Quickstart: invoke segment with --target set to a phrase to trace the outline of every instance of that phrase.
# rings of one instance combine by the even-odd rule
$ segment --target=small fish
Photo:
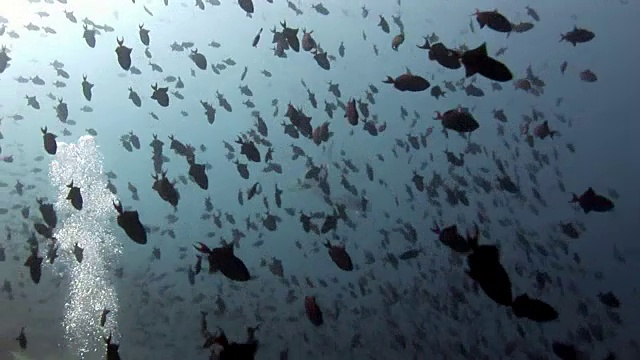
[[[19,343],[20,348],[24,350],[27,349],[27,339],[24,331],[25,329],[26,328],[22,327],[19,335],[16,339]]]
[[[100,326],[103,327],[104,327],[107,320],[107,315],[112,311],[110,310],[105,308],[105,310],[104,308],[101,314],[100,322]]]

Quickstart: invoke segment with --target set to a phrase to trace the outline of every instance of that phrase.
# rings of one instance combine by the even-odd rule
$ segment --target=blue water
[[[541,18],[538,23],[526,14],[526,2],[482,1],[323,1],[330,15],[317,14],[306,1],[293,1],[303,14],[297,15],[284,0],[255,0],[255,13],[249,18],[234,0],[199,10],[192,1],[94,1],[28,1],[0,10],[7,27],[0,39],[12,60],[0,77],[0,156],[14,158],[0,163],[1,244],[7,253],[0,270],[5,289],[0,294],[0,359],[101,359],[106,347],[101,338],[112,332],[123,359],[207,359],[200,330],[200,311],[208,312],[209,332],[222,328],[232,341],[246,341],[246,327],[259,325],[257,359],[275,359],[287,348],[291,359],[544,359],[553,359],[552,341],[571,343],[587,358],[602,359],[612,350],[621,359],[640,359],[636,338],[640,329],[637,286],[639,248],[634,235],[639,213],[637,190],[640,168],[634,157],[640,127],[634,107],[639,87],[636,44],[638,3],[569,1],[532,4]],[[542,325],[516,317],[476,289],[466,273],[465,259],[442,245],[430,230],[435,220],[441,225],[457,224],[461,234],[479,224],[481,244],[499,244],[502,262],[513,283],[514,296],[525,292],[556,307],[559,319]],[[496,58],[508,66],[516,79],[525,78],[527,66],[546,83],[540,97],[514,88],[512,82],[502,83],[503,91],[492,91],[490,80],[480,77],[465,80],[485,91],[483,98],[446,90],[443,82],[463,80],[465,71],[444,69],[416,47],[434,32],[447,47],[487,45],[490,55],[505,46],[507,51]],[[332,201],[344,204],[354,227],[340,221],[336,231],[325,235],[305,234],[298,219],[300,211],[332,213],[319,190],[300,187],[307,169],[304,157],[292,161],[291,143],[303,149],[316,165],[327,165]],[[282,166],[282,174],[262,172],[266,164],[249,163],[250,179],[241,179],[222,142],[235,145],[235,158],[247,163],[234,142],[240,134],[254,128],[253,110],[259,111],[267,124],[276,162]],[[209,274],[207,261],[191,286],[186,270],[196,262],[194,243],[203,242],[213,247],[232,241],[234,228],[245,233],[234,253],[246,263],[253,279],[237,284],[219,274]],[[34,284],[25,265],[34,223],[42,222],[36,199],[44,196],[58,211],[59,259],[43,263],[41,283]],[[460,106],[469,107],[481,126],[470,138],[484,149],[480,154],[465,154],[465,166],[451,170],[443,151],[464,152],[468,141],[451,132],[445,137],[433,115]],[[271,30],[283,21],[291,28],[306,29],[329,55],[335,56],[329,71],[319,68],[310,53],[287,51],[287,58],[274,57]],[[371,83],[379,90],[368,109],[386,129],[376,137],[348,123],[340,106],[331,120],[323,110],[326,102],[337,103],[327,82],[340,84],[342,104],[352,98],[365,100]],[[311,116],[314,128],[329,120],[333,137],[320,147],[308,139],[290,139],[281,127],[289,102]],[[165,168],[182,196],[176,212],[151,189],[153,133],[164,142]],[[112,199],[139,211],[141,221],[151,229],[147,245],[134,244],[116,224]],[[434,172],[441,175],[447,187],[464,189],[471,204],[448,205],[444,186],[433,203],[410,182],[415,170],[429,182]],[[525,116],[534,110],[540,111],[560,137],[535,140],[533,148],[549,162],[537,161],[519,130]],[[533,30],[507,36],[479,26],[471,15],[476,9],[501,11],[512,23],[533,22]],[[169,149],[169,135],[196,148],[196,162],[208,164],[209,190],[202,190],[188,178],[188,163]],[[447,95],[437,100],[426,92],[400,92],[381,81],[408,71],[442,87]],[[616,202],[613,212],[585,214],[567,201],[591,187]],[[340,270],[328,256],[325,241],[344,244],[356,267],[351,273]],[[521,189],[522,197],[496,189],[497,157]],[[575,47],[558,39],[575,26],[587,28],[597,35],[592,41]],[[132,49],[132,63],[140,75],[121,70],[114,51],[118,37]],[[314,296],[324,313],[325,324],[317,328],[305,317],[304,296]],[[83,192],[86,208],[78,212],[67,203],[65,185],[73,179]],[[52,157],[43,150],[41,126],[58,136],[59,153]],[[183,96],[170,95],[170,105],[163,108],[150,98],[155,83]],[[83,18],[99,25],[95,48],[88,47],[83,38]],[[419,135],[433,127],[425,148],[405,150],[408,134]],[[68,103],[70,123],[58,122],[50,94]],[[274,233],[262,227],[266,196],[270,213],[283,219]],[[596,296],[611,290],[621,301],[620,309],[607,309]],[[131,131],[141,139],[141,149],[128,152],[119,139]],[[559,230],[559,222],[578,223],[581,237],[572,241]],[[208,70],[197,69],[187,55],[195,48],[208,59]],[[400,31],[391,17],[401,18],[406,39],[396,53],[390,43]],[[421,249],[417,258],[399,261],[396,269],[388,258],[410,249]],[[271,263],[273,257],[283,261],[284,278],[276,277],[261,262]],[[491,181],[494,189],[487,194],[471,182],[475,174]],[[140,24],[150,31],[149,60],[138,34]],[[547,272],[553,280],[540,291],[536,288],[535,272]],[[208,124],[201,101],[210,102],[217,110],[214,124]],[[81,95],[83,74],[94,86],[91,102]],[[116,173],[117,196],[105,189],[108,171]],[[417,231],[416,243],[408,242],[401,232],[407,223]],[[264,192],[248,202],[245,192],[257,181]],[[583,82],[578,74],[588,68],[598,75],[597,82]],[[217,104],[216,92],[223,94],[234,109],[229,113]],[[503,125],[493,118],[493,109],[503,109],[509,120]],[[28,348],[22,351],[15,339],[24,326]],[[210,67],[230,58],[236,62],[215,74]],[[143,99],[140,109],[129,100],[129,86]],[[61,62],[70,79],[57,76],[52,61]],[[343,175],[358,190],[355,197],[340,184]],[[80,265],[72,253],[75,242],[85,249]],[[318,108],[314,109],[300,80],[317,96]],[[274,186],[283,190],[281,210],[275,206]],[[111,309],[105,328],[98,324],[104,307]],[[382,14],[391,26],[388,35],[377,24]],[[36,96],[41,108],[28,107],[25,95]],[[173,43],[193,42],[192,47],[172,52]],[[48,241],[37,234],[41,256],[45,256]],[[180,77],[185,87],[179,90],[166,76]],[[139,200],[132,200],[128,182],[138,187]],[[250,46],[260,27],[264,29],[258,47]],[[465,177],[470,184],[465,188],[449,174]],[[254,96],[241,95],[240,85],[249,85]],[[215,211],[205,211],[205,197],[210,196]],[[374,169],[374,182],[366,178],[366,164]],[[17,180],[26,186],[21,196],[14,189]],[[64,11],[74,11],[76,24],[65,17]],[[360,206],[362,195],[370,201],[365,212]],[[244,206],[237,203],[238,190],[244,191]],[[348,170],[343,160],[350,160],[359,171]],[[533,197],[534,186],[542,196],[544,204]],[[564,76],[559,70],[563,60],[569,62]],[[538,185],[527,174],[534,166]],[[344,58],[337,54],[341,41],[345,47]],[[246,229],[247,217],[259,230]],[[222,229],[213,223],[221,211]],[[161,66],[162,72],[152,70],[150,62]],[[28,80],[38,75],[45,85]],[[256,108],[242,105],[249,98]],[[258,145],[263,157],[268,147]],[[489,219],[480,224],[478,213]],[[296,209],[293,217],[283,209]],[[363,4],[370,12],[362,17]],[[235,226],[224,214],[235,217]]]

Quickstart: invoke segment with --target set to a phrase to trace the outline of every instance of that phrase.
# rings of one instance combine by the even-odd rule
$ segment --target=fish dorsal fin
[[[478,51],[478,55],[480,55],[484,57],[486,57],[489,55],[487,54],[486,41],[475,50]]]
[[[234,256],[234,243],[232,242],[230,243],[225,245],[223,248],[224,249],[226,254],[233,256]]]

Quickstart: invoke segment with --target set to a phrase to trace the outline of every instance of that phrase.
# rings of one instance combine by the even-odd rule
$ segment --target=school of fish
[[[203,342],[198,351],[202,359],[331,358],[320,349],[340,348],[351,359],[426,358],[495,359],[502,358],[617,359],[616,349],[608,345],[621,321],[616,311],[622,304],[613,292],[585,293],[577,288],[573,278],[587,272],[573,246],[589,228],[580,218],[610,216],[619,197],[615,189],[566,188],[558,160],[577,151],[571,141],[572,118],[562,110],[562,98],[554,99],[555,109],[544,104],[546,83],[531,64],[520,74],[520,66],[502,60],[509,47],[500,47],[544,26],[545,20],[533,7],[523,5],[518,15],[494,9],[467,7],[470,22],[459,24],[464,44],[444,41],[427,27],[406,29],[401,15],[405,0],[397,0],[395,14],[375,14],[376,2],[340,2],[340,6],[285,0],[197,0],[179,3],[173,0],[119,1],[119,12],[142,8],[148,16],[137,25],[138,39],[122,35],[120,29],[75,14],[72,0],[28,0],[42,22],[20,24],[0,15],[0,82],[13,88],[27,106],[24,112],[0,116],[1,185],[11,206],[1,209],[5,232],[0,244],[0,262],[11,262],[17,279],[3,281],[2,292],[13,302],[22,295],[20,288],[41,286],[50,279],[46,268],[60,257],[57,234],[62,213],[54,208],[39,164],[56,158],[59,141],[73,141],[72,129],[99,112],[118,112],[120,107],[143,110],[145,125],[184,121],[184,126],[218,140],[196,145],[154,125],[146,132],[125,129],[119,140],[99,135],[114,125],[105,122],[86,129],[86,134],[122,147],[114,157],[145,175],[133,177],[125,167],[104,174],[113,202],[114,233],[125,242],[123,252],[142,251],[152,256],[137,284],[145,295],[136,306],[162,306],[146,323],[170,321],[171,308],[184,303],[190,311],[181,316],[194,320],[193,334],[162,334],[163,341],[187,336]],[[188,41],[161,43],[153,35],[165,26],[153,14],[175,6],[192,8],[196,17],[225,9],[230,20],[256,30],[252,38],[199,43]],[[31,61],[19,44],[26,31],[74,43],[77,58],[88,58],[100,48],[110,48],[112,68],[72,67],[41,53],[41,74],[17,74],[12,64]],[[371,77],[333,78],[345,57],[356,56],[346,45],[365,42],[372,56],[390,56],[400,70]],[[96,321],[104,330],[105,359],[138,358],[127,353],[161,335],[143,330],[136,334],[113,327],[107,309],[96,312]],[[477,98],[510,92],[528,97],[531,111],[514,115],[506,101],[489,111],[479,105],[452,104],[447,98]],[[317,17],[362,24],[362,35],[334,39],[323,35],[323,28],[307,29],[304,19]],[[563,197],[566,217],[557,219],[545,229],[533,229],[511,214],[543,215],[552,197]],[[567,43],[567,53],[600,39],[578,20],[553,41]],[[102,92],[114,85],[95,80],[106,73],[132,80],[109,110],[100,104]],[[28,150],[10,140],[24,121],[37,122],[41,132],[28,134],[40,147]],[[85,190],[69,177],[66,212],[86,212]],[[276,82],[279,77],[302,77],[300,95],[284,91],[264,92],[263,82]],[[211,330],[207,323],[232,316],[246,331],[246,338],[230,340],[221,326]],[[598,82],[598,75],[583,65],[562,62],[552,71],[563,77],[571,66],[584,84]],[[269,57],[261,70],[243,64],[242,56],[228,57],[225,47]],[[70,22],[77,33],[66,35],[46,25],[50,16]],[[168,274],[175,273],[194,290],[191,296],[172,289]],[[424,67],[408,69],[401,55],[410,50],[422,55]],[[91,239],[76,239],[72,254],[76,262],[87,261],[84,251]],[[232,206],[214,196],[223,182],[239,204]],[[16,340],[26,352],[30,322],[16,330]],[[544,329],[558,322],[571,329],[569,334],[548,336]],[[301,264],[314,259],[328,268],[326,277]],[[224,124],[250,119],[241,133],[230,133]],[[123,282],[128,272],[126,263],[113,268],[113,277]],[[307,60],[308,68],[287,71],[292,58]],[[483,320],[501,329],[494,339],[484,332]],[[280,335],[278,329],[295,324],[296,339]],[[501,147],[484,144],[489,132],[497,132]],[[553,177],[554,190],[542,189],[537,181]],[[153,267],[152,262],[161,262],[176,252],[172,265]],[[276,23],[267,22],[264,15],[274,12],[284,19]],[[337,328],[354,328],[349,338],[340,338]],[[49,88],[47,98],[37,97],[33,88]],[[169,346],[179,353],[189,346],[177,341]],[[158,53],[168,53],[176,64],[163,63]],[[316,77],[327,83],[327,89],[312,88]],[[435,331],[452,334],[448,342],[439,341]],[[270,241],[290,251],[271,253]],[[559,303],[559,294],[570,296],[571,305]],[[235,82],[215,80],[232,72]],[[227,162],[215,162],[212,153],[223,154]],[[495,45],[495,33],[502,33],[506,41]],[[208,82],[211,95],[196,90]],[[624,262],[624,255],[614,248],[615,260]],[[169,74],[164,68],[182,67],[183,71]],[[135,79],[150,73],[151,84]],[[167,114],[176,108],[185,120]],[[155,216],[160,208],[168,214],[163,219]],[[224,95],[239,90],[241,97]]]

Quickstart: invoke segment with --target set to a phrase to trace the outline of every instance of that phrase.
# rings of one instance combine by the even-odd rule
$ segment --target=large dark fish
[[[512,306],[513,313],[516,317],[520,318],[524,317],[537,322],[547,322],[555,320],[558,318],[558,313],[552,306],[540,300],[531,298],[526,294],[517,296],[513,301]]]
[[[471,254],[467,258],[469,269],[467,273],[470,277],[478,283],[486,295],[498,304],[506,306],[511,306],[513,301],[512,294],[512,285],[509,277],[499,259],[499,252],[496,246],[490,246],[485,245],[481,246],[477,246]]]
[[[114,207],[118,213],[117,220],[118,225],[123,229],[130,239],[139,244],[147,244],[147,234],[145,229],[141,222],[140,223],[138,212],[134,210],[132,211],[125,211],[120,203],[113,202]]]
[[[234,251],[233,244],[226,245],[221,247],[211,249],[202,243],[198,243],[198,246],[194,246],[196,250],[204,254],[208,255],[209,266],[211,274],[219,270],[224,276],[232,280],[242,282],[247,281],[251,278],[248,269],[242,260],[241,260],[234,255]]]
[[[428,50],[428,56],[430,60],[438,62],[441,65],[446,68],[455,70],[462,66],[460,62],[460,56],[454,51],[447,48],[444,44],[440,43],[430,44],[428,38],[424,37],[425,43],[423,46],[417,45],[417,47],[423,49]]]
[[[314,296],[305,296],[304,304],[305,310],[307,317],[313,325],[318,326],[323,325],[323,315],[321,310],[317,304]]]
[[[401,75],[394,79],[388,75],[386,80],[383,81],[384,83],[393,84],[395,88],[401,91],[419,92],[425,90],[429,88],[430,84],[426,79],[420,76],[414,75],[409,72]]]
[[[328,240],[325,244],[325,247],[327,247],[329,255],[332,260],[341,270],[346,271],[353,271],[353,264],[352,260],[350,256],[343,245],[332,245]]]
[[[604,196],[597,194],[590,186],[582,195],[578,196],[575,194],[572,195],[572,199],[569,203],[578,203],[583,210],[585,214],[592,212],[606,212],[610,211],[614,208],[614,204],[611,200]]]
[[[254,5],[252,0],[239,0],[238,3],[241,8],[246,12],[247,17],[251,17],[254,11]]]
[[[131,64],[131,55],[132,49],[127,47],[123,45],[124,43],[124,38],[121,40],[117,39],[118,46],[115,50],[117,57],[118,62],[122,69],[126,71],[130,70]]]
[[[481,29],[486,26],[498,32],[508,33],[512,31],[512,24],[505,16],[501,14],[497,11],[480,11],[476,8],[476,13],[474,14],[479,25]]]
[[[29,267],[30,271],[31,280],[36,284],[40,282],[42,271],[42,266],[43,258],[38,255],[38,251],[37,247],[33,247],[29,256],[23,266]]]
[[[488,56],[486,47],[486,43],[484,43],[475,49],[463,52],[461,56],[461,60],[466,72],[465,76],[468,78],[476,74],[479,74],[491,80],[499,82],[504,82],[511,81],[513,77],[512,73],[506,65]]]
[[[48,133],[47,127],[41,128],[41,130],[43,135],[43,139],[44,147],[46,152],[51,155],[55,155],[57,152],[57,145],[56,138],[57,136],[49,132]]]

